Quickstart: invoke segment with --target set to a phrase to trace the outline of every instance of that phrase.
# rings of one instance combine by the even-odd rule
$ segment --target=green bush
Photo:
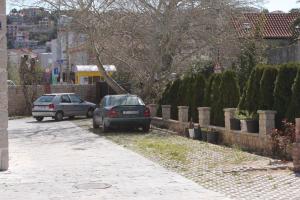
[[[259,108],[260,100],[260,92],[259,94],[260,87],[260,83],[261,79],[264,69],[263,67],[257,66],[259,67],[255,67],[251,73],[251,74],[248,81],[247,80],[246,88],[243,93],[243,95],[240,101],[239,106],[239,110],[246,110],[251,114],[252,114],[256,113]]]
[[[298,72],[294,83],[292,89],[292,97],[291,102],[289,106],[287,114],[287,119],[288,117],[289,121],[294,121],[296,117],[297,118],[300,118],[300,69],[298,69]]]
[[[273,96],[276,78],[277,76],[277,68],[269,66],[268,67],[266,66],[261,79],[260,84],[260,104],[259,109],[262,110],[272,110],[273,108],[274,100],[274,96]]]
[[[214,125],[221,126],[222,124],[222,120],[220,117],[220,110],[222,110],[222,109],[219,103],[220,95],[220,85],[222,78],[222,74],[215,74],[214,76],[214,80],[212,84],[212,90],[210,100],[211,98],[211,124]]]
[[[215,74],[212,74],[209,78],[207,83],[206,86],[205,93],[204,102],[204,106],[210,107],[211,105],[211,99],[212,87],[215,76]]]
[[[222,126],[224,126],[224,114],[223,109],[226,108],[236,108],[239,102],[240,97],[240,93],[237,76],[235,72],[233,71],[228,70],[223,73],[222,80],[220,84],[220,89],[219,104],[221,108],[222,109],[218,111],[220,121]]]
[[[206,83],[204,76],[201,74],[196,74],[195,77],[193,84],[192,94],[194,94],[191,97],[190,110],[190,115],[194,122],[198,122],[198,112],[197,108],[203,106],[204,104],[205,87]]]
[[[274,93],[274,105],[273,109],[277,111],[276,120],[276,124],[278,128],[281,127],[281,123],[282,121],[286,116],[287,111],[290,103],[291,102],[292,92],[292,88],[295,78],[297,74],[297,64],[296,64],[290,63],[292,64],[287,64],[280,66],[278,73],[278,75],[276,79]]]

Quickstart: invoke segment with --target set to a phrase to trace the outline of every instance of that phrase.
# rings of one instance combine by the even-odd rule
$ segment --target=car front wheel
[[[91,108],[90,108],[87,113],[87,115],[86,113],[87,118],[92,118],[93,116],[93,111],[95,111]]]

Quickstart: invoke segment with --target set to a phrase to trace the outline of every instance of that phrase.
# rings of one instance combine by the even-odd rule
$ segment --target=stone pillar
[[[158,108],[157,104],[149,104],[148,107],[150,110],[151,117],[156,117],[157,115],[157,106]]]
[[[0,0],[0,20],[1,24],[0,31],[0,171],[7,170],[8,168],[8,135],[7,131],[8,121],[8,105],[7,82],[7,52],[6,29],[6,4],[5,0]]]
[[[187,122],[189,121],[188,116],[189,107],[187,106],[178,106],[178,121],[181,122]]]
[[[259,114],[259,137],[261,137],[265,138],[275,127],[275,116],[277,112],[276,111],[272,111],[268,110],[268,111],[259,110],[257,113]]]
[[[296,119],[296,140],[294,144],[293,143],[293,148],[292,155],[293,159],[294,171],[299,172],[300,172],[300,118]]]
[[[225,125],[225,130],[230,130],[230,119],[234,118],[235,112],[238,110],[235,108],[226,108],[224,109]]]
[[[168,120],[172,117],[170,117],[171,113],[171,105],[163,105],[161,106],[162,108],[162,117],[164,120]]]
[[[200,127],[207,128],[210,124],[210,109],[211,111],[210,107],[198,107],[198,111],[199,125]]]

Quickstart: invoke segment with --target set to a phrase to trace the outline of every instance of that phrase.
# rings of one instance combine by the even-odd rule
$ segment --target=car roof
[[[49,94],[45,94],[42,96],[51,96],[56,95],[54,96],[61,95],[72,95],[70,94],[74,95],[76,93],[51,93]]]
[[[107,95],[104,97],[126,97],[124,96],[129,97],[139,97],[137,95],[129,94],[119,94],[117,95]]]

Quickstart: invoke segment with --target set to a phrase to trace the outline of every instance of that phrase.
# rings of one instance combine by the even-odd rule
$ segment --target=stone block
[[[181,122],[187,122],[189,121],[188,117],[188,113],[189,107],[187,106],[178,106],[178,120]]]
[[[148,107],[150,109],[151,117],[156,117],[157,116],[157,112],[158,106],[157,104],[149,104]]]

